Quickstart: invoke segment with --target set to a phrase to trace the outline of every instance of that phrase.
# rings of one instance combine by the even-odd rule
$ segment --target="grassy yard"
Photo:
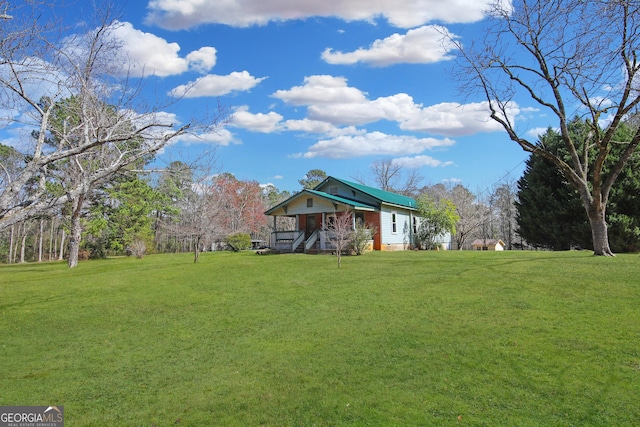
[[[595,258],[588,252],[410,252],[402,253],[374,253],[344,259],[340,270],[334,257],[297,255],[259,256],[252,253],[205,253],[194,266],[191,255],[156,255],[141,260],[126,258],[84,262],[71,271],[62,264],[35,264],[0,267],[0,405],[64,405],[67,426],[360,426],[625,426],[640,423],[640,255],[620,255],[613,259]]]

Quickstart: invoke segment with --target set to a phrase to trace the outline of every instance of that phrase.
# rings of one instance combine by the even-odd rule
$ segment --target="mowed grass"
[[[640,255],[620,255],[613,259],[595,258],[588,252],[427,252],[373,253],[344,259],[340,270],[334,257],[295,255],[261,256],[250,253],[203,253],[198,264],[191,263],[191,255],[154,255],[141,260],[126,258],[84,262],[71,271],[62,263],[0,266],[0,405],[63,405],[68,426],[359,426],[569,426],[638,425],[640,414]]]

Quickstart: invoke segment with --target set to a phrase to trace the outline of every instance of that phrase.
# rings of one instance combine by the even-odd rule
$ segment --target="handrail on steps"
[[[295,251],[300,244],[304,241],[305,234],[304,231],[301,231],[298,236],[299,237],[296,237],[292,244],[291,251],[291,252],[295,252]]]
[[[305,253],[313,247],[318,239],[320,229],[316,229],[306,241],[305,246]]]

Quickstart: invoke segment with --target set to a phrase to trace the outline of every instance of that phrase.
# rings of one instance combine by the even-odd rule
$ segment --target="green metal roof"
[[[345,205],[351,206],[364,210],[369,210],[371,211],[376,209],[376,207],[371,205],[352,200],[338,196],[332,195],[328,193],[320,191],[308,189],[304,189],[304,190],[300,192],[295,194],[286,200],[271,208],[264,213],[267,215],[269,215],[284,205],[288,204],[293,200],[302,196],[305,194],[309,194],[339,203]]]
[[[328,193],[320,191],[307,189],[302,192],[310,193],[319,197],[326,198],[324,199],[332,200],[341,204],[352,206],[358,208],[363,208],[369,210],[374,210],[375,207],[367,204],[348,199],[338,196],[332,195]]]
[[[410,197],[370,187],[357,183],[339,179],[332,177],[328,177],[314,189],[305,189],[266,211],[265,214],[269,215],[284,205],[288,204],[292,200],[302,196],[304,194],[309,194],[342,204],[365,210],[374,210],[380,207],[331,194],[327,192],[316,190],[331,180],[340,183],[360,192],[376,199],[383,204],[398,206],[413,210],[417,209],[416,201]]]
[[[329,177],[320,184],[316,188],[320,187],[329,180],[333,180],[353,188],[363,193],[373,197],[379,200],[383,203],[400,206],[412,209],[417,209],[417,202],[413,198],[395,193],[367,186],[361,184],[340,179],[333,177]]]

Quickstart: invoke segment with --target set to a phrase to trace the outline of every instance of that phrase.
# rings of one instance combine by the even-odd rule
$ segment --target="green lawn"
[[[296,255],[260,256],[250,253],[203,253],[198,264],[191,263],[192,255],[162,255],[83,262],[73,271],[61,263],[0,266],[0,405],[64,405],[67,426],[334,426],[338,425],[399,426],[625,426],[640,423],[640,255],[619,255],[613,259],[593,257],[590,252],[430,252],[376,253],[344,258],[340,270],[334,257]]]

